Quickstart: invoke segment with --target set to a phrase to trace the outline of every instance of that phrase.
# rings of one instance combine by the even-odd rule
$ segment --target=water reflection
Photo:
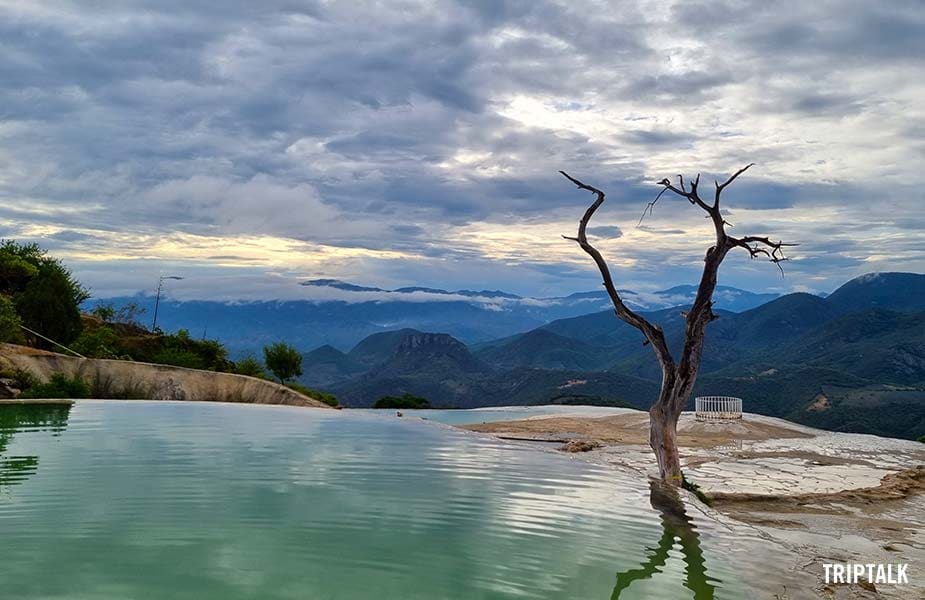
[[[686,513],[684,505],[675,489],[655,479],[650,479],[650,505],[659,512],[663,533],[655,548],[649,548],[650,554],[648,560],[638,568],[625,571],[617,574],[617,580],[610,599],[617,600],[621,595],[634,581],[652,578],[654,574],[662,572],[676,539],[680,541],[681,551],[686,568],[684,585],[692,591],[694,600],[714,600],[715,584],[722,582],[707,575],[704,557],[696,527]]]
[[[57,436],[66,429],[70,410],[70,405],[2,405],[0,409],[0,490],[23,482],[38,470],[39,458],[33,455],[19,456],[6,454],[16,434],[25,431],[45,431]]]

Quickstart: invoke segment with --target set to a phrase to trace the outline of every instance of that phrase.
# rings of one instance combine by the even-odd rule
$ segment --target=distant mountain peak
[[[302,282],[300,285],[308,287],[326,287],[348,291],[361,292],[378,292],[387,291],[380,288],[361,286],[335,279],[315,279]]]
[[[414,332],[406,335],[399,343],[395,353],[410,352],[417,351],[423,349],[439,349],[442,351],[449,349],[463,349],[468,352],[467,346],[449,334],[441,333],[436,333]]]
[[[895,272],[871,272],[852,279],[826,297],[840,312],[844,313],[874,308],[902,311],[922,310],[925,305],[925,275],[913,273]]]
[[[471,297],[498,298],[503,298],[516,300],[523,298],[515,294],[504,292],[500,290],[482,290],[478,291],[468,290],[459,290],[453,293],[464,296]]]
[[[442,289],[419,286],[409,286],[391,290],[396,293],[425,293],[445,295],[451,294],[451,292]]]

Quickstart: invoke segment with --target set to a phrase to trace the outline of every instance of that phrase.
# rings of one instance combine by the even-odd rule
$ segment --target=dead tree
[[[684,313],[686,323],[683,346],[679,360],[675,360],[667,344],[663,329],[628,307],[621,298],[614,284],[608,265],[600,252],[587,239],[586,231],[590,221],[605,199],[605,193],[572,177],[563,171],[559,172],[579,188],[594,193],[595,199],[580,221],[577,237],[562,236],[577,243],[594,260],[603,278],[603,283],[618,317],[641,332],[645,338],[644,344],[652,346],[661,366],[662,380],[659,396],[650,409],[650,444],[656,456],[661,478],[675,485],[682,485],[682,476],[676,439],[678,419],[694,387],[701,363],[706,325],[717,318],[713,310],[713,295],[717,282],[718,270],[727,253],[734,248],[743,248],[753,258],[764,256],[780,268],[780,263],[787,260],[783,252],[784,247],[794,245],[759,236],[734,237],[725,230],[729,225],[722,216],[720,200],[723,191],[753,164],[749,164],[732,175],[723,183],[715,182],[715,194],[711,203],[701,199],[699,188],[700,175],[686,185],[682,176],[678,175],[678,184],[674,185],[667,178],[657,183],[663,188],[655,199],[647,205],[643,214],[650,213],[661,196],[668,191],[687,200],[707,213],[715,231],[715,244],[706,250],[703,271],[695,299],[690,309]]]

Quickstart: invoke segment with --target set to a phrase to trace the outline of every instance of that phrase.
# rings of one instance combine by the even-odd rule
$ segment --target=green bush
[[[278,342],[263,348],[265,363],[268,369],[283,383],[295,377],[302,375],[301,362],[302,364],[302,356],[300,352],[293,347],[283,342]]]
[[[24,340],[20,326],[21,320],[11,299],[4,294],[0,294],[0,342],[22,344]]]
[[[312,389],[298,383],[291,382],[285,385],[291,389],[301,394],[320,401],[333,407],[337,407],[340,403],[335,396],[331,394]]]
[[[147,399],[151,398],[151,394],[150,387],[139,380],[118,378],[110,376],[104,376],[97,373],[90,385],[90,397],[98,399],[119,399],[123,400],[140,399]]]
[[[10,240],[0,242],[0,292],[10,296],[23,325],[63,344],[68,344],[77,338],[83,328],[78,306],[89,297],[87,290],[81,286],[59,260],[51,258],[37,244],[20,244]],[[35,342],[39,347],[52,348],[49,343],[38,337]]]
[[[20,398],[52,398],[71,399],[88,398],[90,395],[90,386],[80,378],[69,378],[62,374],[56,374],[51,377],[50,382],[44,383],[34,384],[20,395]]]
[[[152,362],[160,364],[197,369],[205,369],[205,363],[202,357],[198,354],[194,352],[175,347],[166,347],[153,355]]]
[[[91,330],[84,330],[71,346],[74,351],[89,358],[96,358],[113,359],[120,358],[119,345],[119,340],[117,335],[110,326],[103,325]]]
[[[378,409],[431,409],[432,407],[429,401],[424,398],[416,396],[406,393],[399,397],[393,396],[386,396],[381,398],[374,403],[373,408]]]
[[[12,379],[16,384],[17,389],[24,391],[39,383],[37,378],[32,372],[25,369],[17,368],[18,369],[0,371],[0,378],[5,378]]]
[[[132,358],[137,360],[190,368],[218,371],[229,371],[233,365],[227,358],[227,350],[220,342],[213,340],[197,340],[192,338],[187,329],[181,329],[175,334],[167,334],[157,338],[154,348],[146,351],[133,353]]]
[[[233,372],[236,374],[249,376],[264,379],[268,379],[268,375],[263,366],[257,359],[252,356],[248,356],[234,363]]]
[[[699,485],[687,479],[682,475],[682,485],[683,489],[690,491],[702,502],[708,506],[712,506],[712,500],[706,494]]]
[[[922,443],[925,443],[925,435],[918,437],[918,441]]]

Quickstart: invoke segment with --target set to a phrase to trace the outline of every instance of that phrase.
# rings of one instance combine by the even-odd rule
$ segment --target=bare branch
[[[570,181],[575,184],[578,188],[590,191],[598,195],[602,200],[605,194],[600,190],[594,187],[587,185],[576,179],[572,177],[564,171],[558,171]]]
[[[751,163],[740,169],[731,176],[722,184],[717,185],[717,186],[721,192],[724,189],[742,174],[750,168],[750,167],[755,165],[755,163]]]
[[[735,247],[741,247],[748,251],[751,258],[754,258],[760,255],[767,257],[769,261],[776,264],[780,270],[783,277],[784,272],[780,263],[789,260],[784,254],[783,248],[797,246],[798,244],[780,241],[774,242],[769,237],[763,236],[747,236],[740,238],[736,238],[729,236],[727,239],[730,248]]]
[[[577,242],[582,249],[593,259],[599,270],[602,277],[604,286],[619,318],[642,332],[648,342],[652,344],[654,350],[662,366],[663,370],[667,371],[673,369],[674,363],[661,328],[651,323],[643,317],[626,306],[619,294],[613,281],[609,267],[602,255],[588,240],[586,232],[589,222],[606,198],[604,192],[592,186],[587,185],[563,171],[559,172],[580,189],[590,191],[596,196],[595,200],[585,212],[579,224],[577,237],[573,238],[565,237]]]
[[[663,194],[670,188],[664,187],[659,193],[654,200],[648,203],[647,204],[637,224],[637,228],[641,225],[647,213],[651,215],[655,205]],[[683,189],[683,182],[682,187]]]
[[[690,182],[690,191],[684,186],[683,177],[679,175],[680,187],[671,184],[670,180],[666,178],[657,183],[665,187],[662,192],[670,191],[681,197],[685,198],[692,204],[696,204],[709,213],[711,212],[712,207],[704,202],[700,197],[698,191],[700,176],[699,172],[693,182]]]
[[[751,163],[737,171],[732,175],[722,184],[715,182],[716,189],[715,191],[714,208],[718,208],[721,194],[723,190],[742,174],[750,168],[750,167],[755,165],[755,163]]]

